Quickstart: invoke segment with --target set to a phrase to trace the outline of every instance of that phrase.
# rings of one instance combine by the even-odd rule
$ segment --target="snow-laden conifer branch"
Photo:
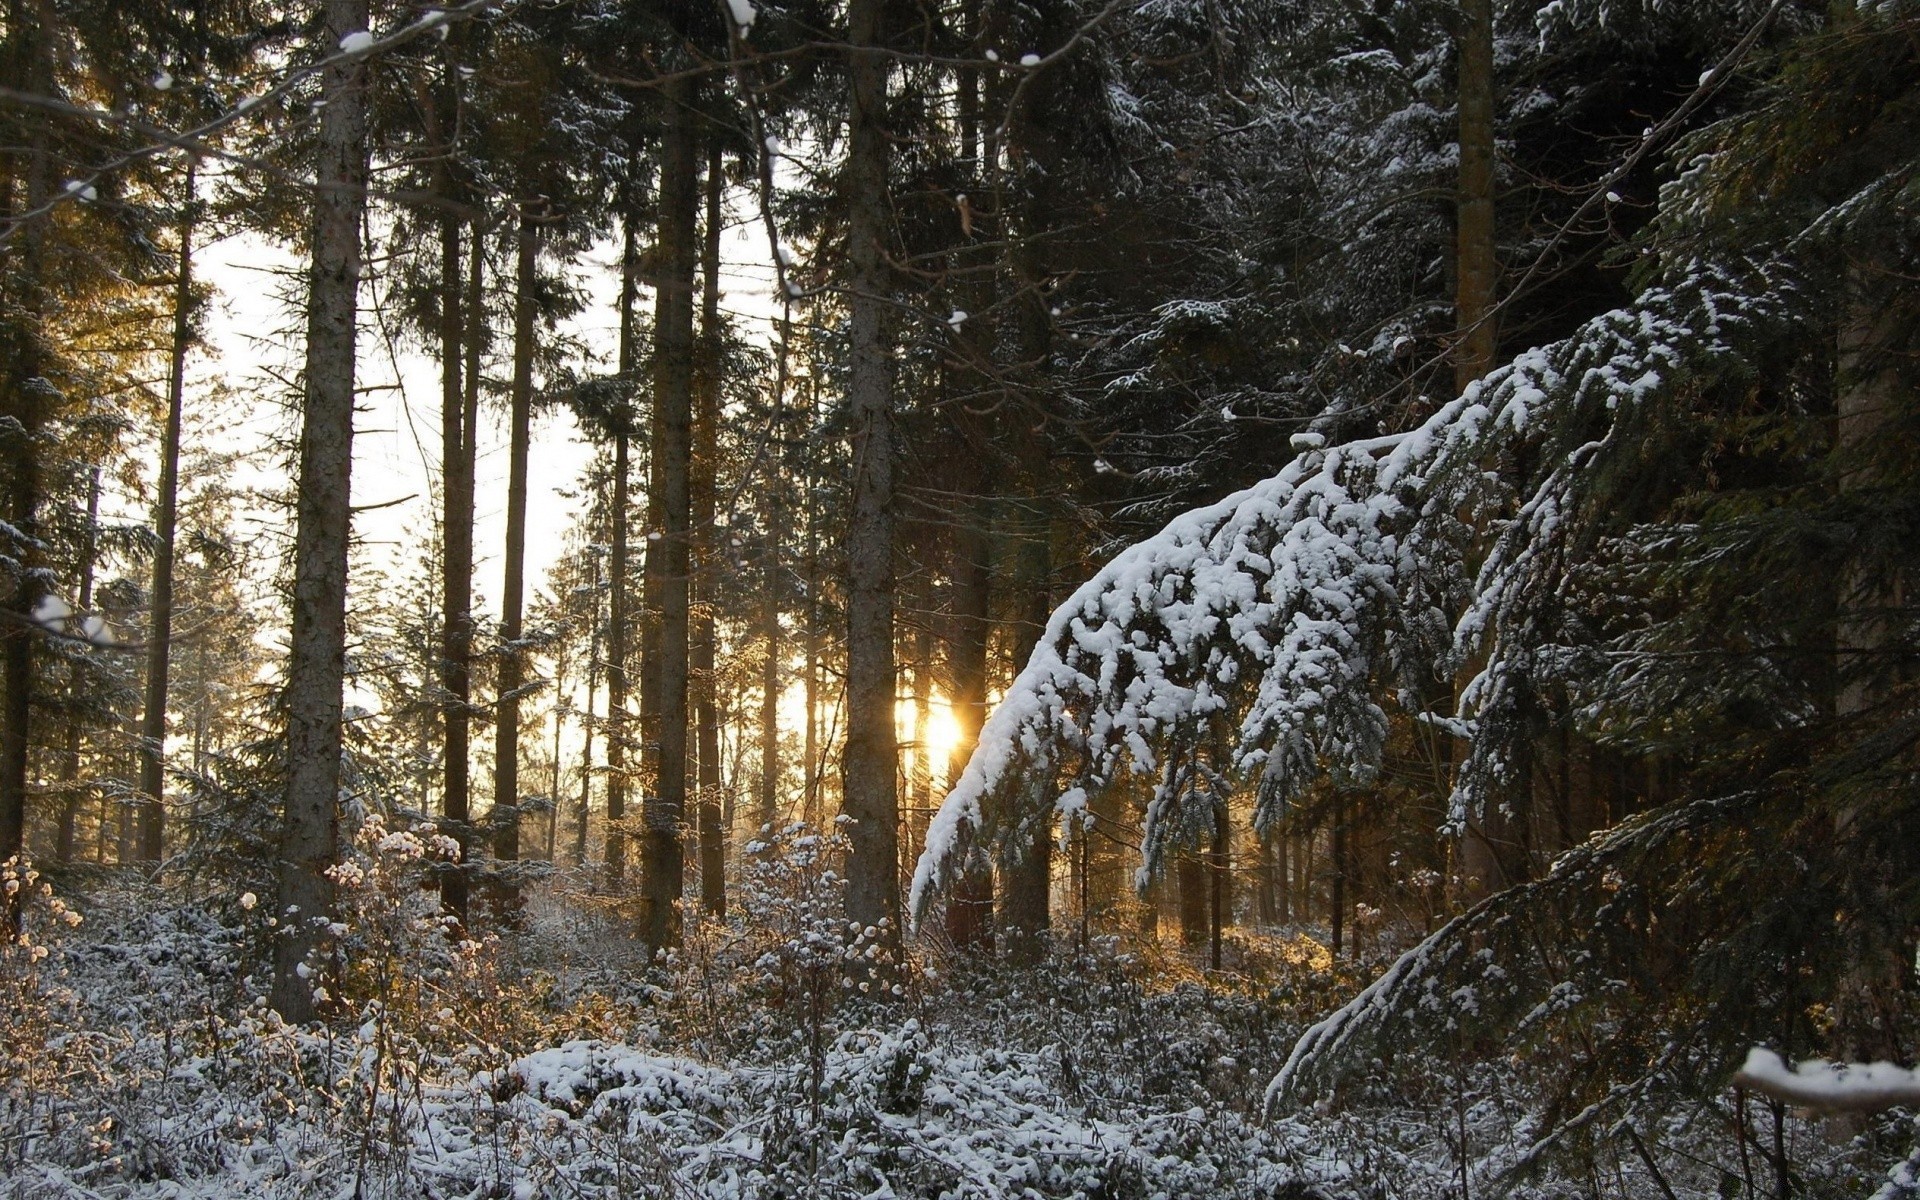
[[[1787,317],[1789,289],[1772,269],[1695,267],[1626,308],[1600,315],[1564,341],[1530,351],[1470,388],[1413,431],[1326,448],[1311,444],[1271,479],[1172,521],[1160,534],[1120,553],[1055,612],[1026,666],[983,729],[975,753],[934,819],[912,884],[911,911],[920,916],[976,844],[1009,856],[1031,842],[1016,833],[1080,805],[1085,795],[1115,783],[1122,766],[1160,777],[1149,813],[1178,801],[1191,774],[1162,770],[1162,756],[1226,722],[1235,727],[1225,772],[1259,787],[1255,827],[1271,826],[1289,799],[1324,774],[1341,786],[1364,783],[1377,770],[1387,730],[1381,687],[1483,663],[1465,691],[1460,715],[1472,745],[1451,806],[1455,824],[1481,809],[1506,775],[1521,701],[1536,665],[1529,657],[1573,549],[1594,523],[1583,507],[1584,487],[1628,438],[1649,400],[1740,364],[1742,351]],[[1466,567],[1484,530],[1493,538],[1470,585]]]

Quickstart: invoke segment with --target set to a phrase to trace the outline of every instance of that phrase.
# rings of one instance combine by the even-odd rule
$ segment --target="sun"
[[[914,701],[909,698],[897,701],[895,713],[897,738],[902,748],[902,767],[911,775],[917,771],[921,754],[925,756],[931,778],[937,782],[952,783],[947,778],[950,759],[961,740],[961,729],[951,706],[944,695],[936,691],[929,696],[924,745],[916,737],[916,714]]]

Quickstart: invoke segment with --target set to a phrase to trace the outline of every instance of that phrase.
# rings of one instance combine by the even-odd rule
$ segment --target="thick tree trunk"
[[[469,921],[470,783],[470,744],[474,479],[471,447],[474,431],[467,419],[466,391],[462,377],[463,334],[480,320],[480,313],[462,313],[462,252],[459,221],[448,214],[440,222],[441,262],[439,330],[442,392],[442,579],[441,684],[445,694],[443,705],[443,830],[459,844],[457,859],[439,877],[442,910],[465,926]]]
[[[519,643],[523,633],[525,544],[531,409],[539,230],[536,220],[523,204],[517,235],[513,370],[510,392],[509,465],[495,736],[494,797],[490,816],[494,863],[491,889],[496,920],[507,926],[517,922],[521,895],[508,865],[519,858],[520,800],[519,778],[520,694],[525,682],[525,657]]]
[[[308,967],[333,910],[334,890],[327,873],[337,858],[348,552],[357,293],[368,159],[367,128],[369,74],[363,60],[349,59],[327,68],[321,80],[326,105],[320,117],[306,339],[305,402],[299,473],[290,650],[287,679],[287,784],[277,913],[283,924],[276,946],[271,1002],[283,1019],[296,1023],[312,1019],[315,1003]],[[368,29],[368,0],[327,0],[319,45],[331,53],[347,35]]]
[[[1460,391],[1492,370],[1496,349],[1496,327],[1493,311],[1499,269],[1496,252],[1494,202],[1495,176],[1493,26],[1493,0],[1462,0],[1458,53],[1459,178],[1457,203],[1455,391]]]
[[[56,860],[64,865],[75,862],[76,828],[80,804],[81,746],[82,723],[78,711],[70,711],[67,718],[61,773],[63,804],[56,842]],[[98,520],[102,472],[96,465],[90,475],[86,516],[86,528],[83,538],[77,605],[79,611],[84,612],[92,608],[98,544]],[[76,704],[83,677],[76,663],[69,672],[69,704]],[[105,842],[103,829],[99,841]]]
[[[139,743],[141,808],[139,826],[139,859],[157,874],[164,850],[165,743],[173,610],[173,592],[178,496],[178,473],[184,398],[184,370],[191,337],[191,273],[195,196],[195,174],[191,160],[185,173],[184,204],[177,260],[167,414],[164,422],[154,524],[156,539],[152,576],[144,701]]]
[[[16,425],[5,516],[13,533],[0,548],[13,557],[21,567],[9,605],[15,617],[0,630],[4,659],[0,664],[0,862],[24,850],[34,648],[38,635],[28,622],[46,590],[38,546],[42,484],[33,446],[46,417],[43,389],[40,321],[43,314],[44,264],[48,220],[45,214],[28,219],[23,230],[20,275],[22,303],[6,365],[5,415]],[[42,94],[53,95],[54,32],[28,20],[19,32],[32,80]],[[45,121],[34,121],[27,158],[26,210],[37,211],[49,198],[51,169]],[[6,928],[13,929],[19,914],[14,902],[5,902]],[[51,12],[51,5],[36,7],[36,14]]]
[[[725,915],[725,838],[716,690],[715,606],[720,555],[715,520],[718,428],[720,419],[722,334],[719,310],[719,254],[724,183],[720,142],[709,138],[702,252],[701,338],[693,428],[694,443],[689,484],[697,603],[692,611],[690,633],[690,669],[697,751],[697,814],[702,908],[717,918]]]
[[[890,281],[885,249],[888,240],[886,96],[888,60],[879,52],[883,0],[851,0],[848,14],[850,50],[849,139],[844,193],[848,198],[850,349],[848,410],[852,433],[852,509],[846,539],[849,579],[847,654],[847,734],[843,765],[843,811],[850,819],[848,918],[864,927],[887,923],[897,936],[899,916],[897,762],[893,644],[893,372],[886,317]]]
[[[643,856],[642,939],[657,950],[678,946],[682,932],[678,905],[683,891],[682,825],[686,807],[689,677],[690,474],[693,390],[693,280],[697,250],[695,225],[699,204],[693,81],[681,75],[662,84],[663,118],[653,424],[653,492],[658,495],[663,526],[650,530],[647,569],[650,607],[659,612],[659,649],[645,669],[657,680],[657,764],[645,802]]]

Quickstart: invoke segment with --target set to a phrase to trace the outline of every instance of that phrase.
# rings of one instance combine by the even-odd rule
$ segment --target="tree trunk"
[[[948,767],[948,780],[957,781],[974,752],[986,713],[986,675],[990,612],[993,501],[981,495],[953,537],[953,579],[951,640],[947,649],[949,700],[958,731]],[[984,950],[991,945],[994,886],[992,867],[983,855],[971,856],[951,889],[946,910],[946,933],[955,947],[963,951]]]
[[[442,520],[443,618],[441,642],[441,683],[446,696],[443,705],[443,792],[441,809],[445,832],[460,845],[456,860],[439,876],[442,911],[466,927],[469,919],[470,789],[470,745],[474,480],[472,441],[476,433],[467,418],[466,390],[462,378],[463,335],[476,338],[480,312],[462,313],[462,264],[459,221],[449,214],[441,217],[440,341],[442,396]]]
[[[1027,815],[1022,856],[1006,866],[1004,912],[1008,947],[1016,959],[1033,959],[1042,952],[1050,925],[1051,877],[1054,822],[1051,806]],[[1021,583],[1028,603],[1017,630],[1012,668],[1015,675],[1022,669],[1043,632],[1052,610],[1050,586],[1051,567],[1050,528],[1044,502],[1036,499],[1027,503],[1040,528],[1022,544]],[[1037,484],[1041,476],[1030,474],[1030,483]]]
[[[686,801],[689,674],[690,461],[693,390],[693,280],[697,250],[695,225],[699,206],[693,81],[682,75],[662,84],[663,120],[659,227],[652,468],[654,493],[659,498],[662,526],[651,530],[647,555],[648,605],[659,613],[659,649],[645,669],[657,682],[657,757],[644,807],[642,939],[657,951],[679,945],[683,866],[682,826]]]
[[[167,414],[165,418],[154,520],[156,542],[153,565],[143,712],[138,746],[141,758],[140,785],[139,859],[157,875],[164,848],[165,741],[173,609],[173,587],[178,499],[178,475],[184,396],[184,369],[191,336],[191,263],[195,197],[195,172],[190,158],[186,172],[175,287]]]
[[[720,142],[716,136],[709,139],[703,232],[701,331],[689,486],[697,603],[690,617],[690,668],[697,750],[697,814],[702,908],[714,917],[725,916],[725,834],[716,693],[715,603],[720,552],[715,524],[716,482],[721,392],[721,325],[719,311],[719,254],[724,183]]]
[[[0,862],[19,854],[24,847],[34,648],[38,635],[29,622],[46,589],[38,546],[42,480],[33,448],[45,420],[39,323],[44,310],[43,277],[48,217],[43,214],[28,219],[22,232],[21,297],[15,344],[7,348],[5,415],[16,426],[5,517],[10,529],[5,549],[20,566],[11,606],[15,618],[0,629],[5,661],[0,664]],[[50,167],[46,120],[30,121],[26,201],[27,211],[37,211],[49,199]],[[30,78],[43,95],[53,95],[54,31],[29,20],[19,34],[23,42],[22,57],[30,61]],[[11,900],[5,904],[6,930],[17,928],[18,907]],[[36,15],[52,11],[50,5],[36,6]]]
[[[518,922],[519,890],[508,865],[519,858],[520,791],[518,779],[521,693],[525,680],[525,658],[519,643],[523,633],[525,541],[535,320],[534,293],[537,283],[539,225],[523,203],[517,237],[513,364],[510,399],[509,465],[497,694],[493,807],[489,815],[494,863],[491,887],[495,919],[505,926]]]
[[[863,926],[886,926],[897,936],[899,914],[897,764],[893,646],[893,377],[886,317],[890,279],[886,260],[888,147],[885,112],[888,60],[874,49],[880,44],[883,0],[849,0],[850,77],[849,126],[845,189],[848,198],[850,361],[847,402],[852,434],[852,509],[846,539],[849,579],[847,653],[847,733],[843,764],[843,812],[851,819],[847,901],[849,919]]]
[[[81,791],[80,784],[82,722],[77,711],[70,710],[67,719],[61,777],[63,804],[56,842],[56,860],[63,865],[75,862],[76,830]],[[86,516],[86,529],[83,539],[77,607],[83,613],[91,608],[96,566],[102,469],[95,465],[90,475]],[[77,663],[69,671],[69,703],[76,705],[83,676]]]
[[[608,692],[606,870],[609,889],[617,892],[624,886],[629,838],[624,826],[628,788],[628,588],[630,572],[630,446],[634,413],[633,399],[638,391],[637,307],[639,259],[634,214],[625,215],[619,323],[619,368],[628,400],[616,427],[612,494],[607,667]]]
[[[1208,912],[1209,952],[1209,970],[1218,971],[1222,965],[1222,947],[1224,927],[1230,917],[1230,826],[1225,802],[1216,802],[1207,864],[1209,881]]]
[[[587,864],[592,788],[595,715],[595,698],[599,683],[600,659],[602,651],[598,585],[598,560],[594,558],[590,586],[594,588],[588,650],[588,692],[582,724],[584,732],[580,763],[580,785],[572,856],[575,867],[585,868]],[[609,833],[609,851],[613,836]]]
[[[346,59],[326,68],[321,81],[326,105],[320,117],[306,339],[305,404],[299,477],[290,648],[286,690],[288,771],[277,912],[284,929],[276,943],[271,1002],[282,1018],[297,1024],[312,1019],[315,1002],[307,968],[333,910],[334,888],[326,873],[337,858],[348,552],[357,293],[368,159],[367,124],[369,75],[363,59]],[[319,46],[331,54],[345,36],[368,29],[368,0],[327,0]]]
[[[1346,797],[1336,795],[1332,820],[1330,916],[1332,955],[1337,959],[1342,951],[1347,898],[1348,838],[1348,805]]]
[[[1462,0],[1458,55],[1459,178],[1456,261],[1456,323],[1458,330],[1455,357],[1456,392],[1492,370],[1496,351],[1496,324],[1492,313],[1499,270],[1496,251],[1494,201],[1495,176],[1493,26],[1493,0]]]
[[[772,420],[777,446],[773,478],[769,481],[762,624],[764,649],[760,722],[761,760],[755,826],[771,833],[779,818],[778,793],[780,778],[778,712],[783,648],[780,618],[782,591],[781,549],[785,532],[784,487],[790,474],[789,454],[791,442],[786,405],[789,366],[790,304],[784,304],[779,336]]]
[[[930,741],[933,641],[930,617],[933,601],[927,573],[922,571],[922,584],[915,591],[916,621],[912,641],[912,701],[913,745],[912,768],[908,783],[908,837],[902,865],[903,872],[910,872],[923,847],[931,814],[933,779]]]
[[[810,458],[804,470],[805,540],[805,658],[803,688],[805,710],[803,740],[803,820],[811,829],[820,829],[824,818],[821,790],[824,768],[821,758],[819,722],[822,616],[820,600],[821,584],[819,486],[820,481]],[[817,376],[812,376],[808,385],[808,430],[818,428]]]

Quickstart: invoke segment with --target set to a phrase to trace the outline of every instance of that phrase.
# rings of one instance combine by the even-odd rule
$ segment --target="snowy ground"
[[[1263,1115],[1260,1096],[1306,1018],[1336,1002],[1344,984],[1303,965],[1311,977],[1202,983],[1177,961],[1143,962],[1115,941],[1035,969],[959,974],[909,968],[903,995],[881,1004],[839,984],[795,935],[702,929],[675,962],[648,967],[619,933],[617,913],[540,893],[518,950],[362,944],[349,982],[356,997],[326,1033],[284,1028],[258,998],[259,912],[231,901],[154,911],[152,896],[120,889],[96,896],[84,926],[37,924],[42,954],[10,951],[0,971],[9,1020],[0,1101],[0,1157],[9,1197],[1052,1197],[1458,1197],[1464,1169],[1472,1194],[1724,1199],[1772,1187],[1767,1165],[1741,1167],[1732,1143],[1715,1141],[1704,1109],[1650,1133],[1664,1164],[1658,1176],[1618,1137],[1583,1177],[1553,1163],[1517,1171],[1512,1147],[1529,1144],[1526,1099],[1486,1065],[1468,1071],[1449,1094],[1369,1096],[1315,1111]],[[1888,1159],[1831,1142],[1811,1123],[1786,1125],[1798,1189],[1810,1195],[1871,1195]]]

